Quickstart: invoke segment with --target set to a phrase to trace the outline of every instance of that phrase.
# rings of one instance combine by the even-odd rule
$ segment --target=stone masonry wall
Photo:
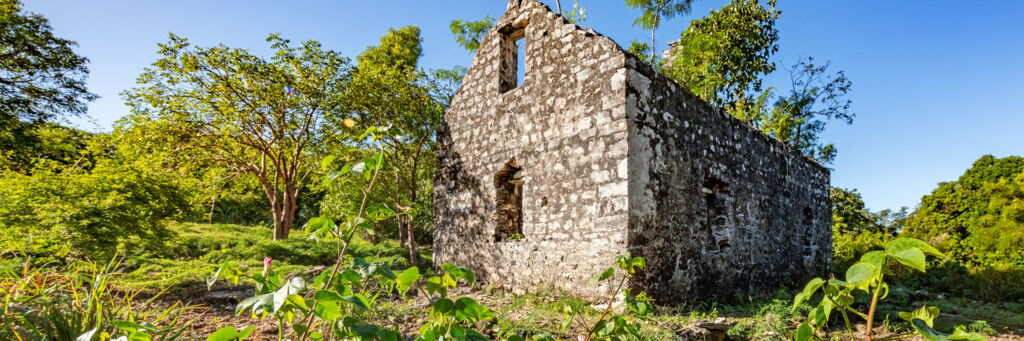
[[[518,292],[544,282],[591,297],[605,294],[608,288],[588,286],[589,277],[613,263],[614,256],[627,250],[627,133],[625,101],[625,55],[613,40],[568,23],[541,3],[531,0],[512,0],[507,11],[483,40],[460,90],[455,95],[438,138],[438,168],[435,179],[435,264],[450,262],[470,269],[486,282]],[[512,157],[523,169],[516,175],[522,177],[522,239],[494,242],[494,177]],[[503,93],[513,83],[515,59],[509,59],[516,46],[507,39],[521,29],[526,43],[526,71],[523,83]]]
[[[800,285],[810,278],[826,274],[831,261],[831,214],[828,195],[830,172],[815,162],[696,97],[629,55],[627,62],[627,104],[629,141],[629,243],[632,253],[647,258],[648,269],[634,287],[644,290],[663,304],[684,301],[730,300],[760,293],[772,294],[780,285]]]
[[[609,288],[588,286],[589,278],[612,264],[614,256],[628,251],[647,258],[648,268],[630,285],[649,294],[663,305],[687,301],[729,300],[796,284],[827,271],[831,260],[831,223],[828,170],[689,93],[621,49],[613,40],[569,23],[535,0],[511,0],[507,11],[483,40],[460,90],[456,93],[438,136],[438,167],[435,179],[435,264],[449,262],[472,269],[482,281],[520,293],[544,282],[593,299],[607,294]],[[525,42],[525,79],[516,81],[516,42]],[[503,200],[510,193],[521,193],[521,216],[507,210]],[[521,237],[506,223],[495,238],[498,220],[521,222]],[[495,188],[495,175],[500,172],[505,182]],[[505,166],[514,158],[516,166]]]

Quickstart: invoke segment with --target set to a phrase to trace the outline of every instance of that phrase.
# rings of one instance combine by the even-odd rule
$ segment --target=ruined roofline
[[[820,163],[815,159],[809,156],[797,149],[784,143],[747,123],[742,121],[728,113],[723,107],[711,104],[692,93],[689,89],[661,73],[654,70],[652,66],[631,53],[624,51],[628,60],[625,67],[634,69],[634,71],[640,72],[654,81],[656,79],[662,79],[672,84],[677,92],[674,96],[688,96],[694,99],[696,102],[712,108],[712,111],[727,120],[735,126],[739,126],[756,134],[761,138],[787,153],[801,157],[827,174],[830,174],[831,170]],[[630,61],[636,66],[630,68]]]
[[[541,9],[561,20],[563,25],[568,24],[574,25],[576,31],[582,31],[587,34],[586,39],[607,39],[613,43],[615,49],[626,56],[625,68],[634,70],[652,79],[662,79],[671,83],[676,91],[681,93],[673,94],[673,96],[690,96],[699,103],[711,107],[712,111],[723,117],[735,126],[739,126],[753,133],[788,154],[797,155],[827,174],[830,174],[831,170],[801,151],[784,143],[747,123],[742,121],[728,113],[723,107],[714,105],[700,98],[683,85],[657,71],[649,64],[626,50],[613,39],[596,31],[592,28],[585,29],[577,24],[569,22],[565,17],[552,10],[548,5],[536,0],[509,0],[505,12],[499,17],[481,40],[482,41],[488,36],[498,33],[501,28],[514,23],[515,18],[509,17],[510,10],[517,7],[523,7],[525,2],[536,2]],[[452,98],[452,102],[463,93],[463,88],[461,84]],[[476,62],[479,50],[473,53],[473,59],[469,71]]]

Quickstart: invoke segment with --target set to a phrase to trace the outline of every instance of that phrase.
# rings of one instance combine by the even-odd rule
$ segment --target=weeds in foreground
[[[861,257],[860,261],[852,265],[846,272],[846,281],[833,278],[827,281],[820,278],[812,279],[794,299],[793,310],[806,301],[820,289],[823,293],[823,297],[816,307],[812,308],[805,322],[801,323],[794,336],[795,341],[813,340],[816,332],[828,322],[833,311],[839,311],[851,340],[855,338],[849,315],[853,314],[860,317],[866,321],[865,340],[870,341],[873,337],[872,326],[879,300],[889,295],[889,286],[884,280],[885,276],[893,273],[889,265],[898,263],[923,273],[926,269],[926,254],[941,257],[942,253],[927,243],[914,238],[899,238],[886,243],[885,249],[868,252]],[[952,334],[945,334],[934,330],[934,319],[939,316],[939,308],[925,305],[911,312],[900,312],[899,316],[910,323],[917,334],[929,341],[952,340],[986,340],[980,334],[968,331],[962,327],[957,327]],[[854,302],[853,291],[862,290],[872,295],[867,314],[852,308]]]
[[[456,297],[448,295],[461,283],[472,287],[475,281],[475,275],[469,270],[449,264],[440,265],[441,272],[435,275],[421,274],[419,268],[411,267],[397,275],[386,263],[373,263],[346,255],[353,237],[360,228],[369,231],[370,224],[404,212],[397,213],[384,205],[367,206],[366,202],[380,172],[389,168],[384,151],[380,150],[371,157],[339,171],[328,172],[325,181],[329,183],[340,176],[351,174],[364,177],[368,182],[359,208],[347,213],[342,224],[325,217],[313,218],[305,227],[316,240],[334,240],[337,251],[337,260],[334,267],[318,275],[309,287],[301,277],[282,278],[273,272],[270,258],[266,258],[262,274],[247,274],[246,269],[225,264],[207,281],[210,286],[221,277],[236,283],[243,277],[257,282],[256,296],[245,299],[237,305],[236,315],[247,311],[255,318],[274,317],[278,322],[278,339],[283,340],[286,336],[301,340],[369,340],[396,341],[401,337],[397,331],[369,323],[364,319],[379,298],[399,296],[404,300],[411,290],[431,300],[427,303],[428,318],[418,331],[417,340],[488,340],[481,330],[496,323],[493,311],[469,297]],[[654,311],[651,302],[643,293],[634,296],[623,286],[635,272],[645,267],[645,259],[626,255],[616,257],[615,265],[594,277],[592,282],[618,279],[617,286],[600,317],[590,322],[579,313],[584,309],[579,303],[564,305],[566,319],[563,328],[575,323],[586,325],[587,333],[576,336],[580,340],[639,340],[641,336],[625,316],[631,314],[642,318]],[[220,341],[245,339],[252,331],[249,327],[241,330],[231,326],[218,330],[207,340]],[[376,143],[379,134],[387,134],[387,129],[370,128],[363,134]],[[613,313],[615,298],[621,296],[624,300],[626,309],[624,314]],[[554,340],[553,335],[532,335],[531,340]],[[526,340],[522,335],[509,335],[508,340]],[[622,274],[616,278],[616,269]]]
[[[137,300],[139,292],[117,292],[110,287],[116,275],[115,271],[120,265],[120,260],[116,257],[105,265],[81,260],[59,268],[33,268],[31,259],[27,258],[21,267],[0,267],[0,293],[5,303],[0,315],[0,339],[9,340],[90,340],[96,337],[106,340],[114,338],[125,341],[144,340],[175,340],[180,338],[192,321],[181,321],[181,313],[194,307],[184,306],[179,302],[165,308],[155,307],[155,301],[160,295],[155,295],[139,304]]]

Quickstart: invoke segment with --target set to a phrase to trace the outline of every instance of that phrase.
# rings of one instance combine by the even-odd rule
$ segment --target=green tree
[[[88,74],[87,59],[76,54],[72,49],[77,43],[54,36],[48,20],[39,14],[23,12],[19,0],[0,0],[0,95],[0,125],[6,126],[19,119],[34,122],[48,121],[61,116],[61,114],[80,115],[86,112],[88,103],[97,97],[87,91],[85,81]]]
[[[349,61],[336,52],[322,49],[317,41],[307,41],[296,47],[274,33],[267,39],[275,53],[269,60],[252,54],[248,50],[229,48],[222,45],[208,48],[192,46],[187,40],[172,34],[168,42],[160,45],[160,58],[138,78],[138,87],[122,93],[133,111],[126,123],[141,130],[143,136],[161,141],[153,145],[170,150],[180,160],[221,165],[231,171],[251,175],[258,181],[271,206],[275,240],[286,239],[294,223],[299,193],[324,155],[323,147],[331,140],[345,137],[327,116],[339,116],[347,110],[345,96],[349,80]]]
[[[474,52],[478,49],[481,40],[488,30],[494,25],[495,19],[488,15],[484,19],[476,21],[471,21],[460,19],[451,20],[450,29],[455,38],[456,42],[470,53]]]
[[[649,58],[648,54],[651,50],[646,42],[639,41],[635,39],[631,41],[627,51],[635,56],[641,60],[648,60]]]
[[[110,253],[122,243],[129,241],[152,250],[172,235],[165,225],[165,220],[180,215],[187,204],[182,193],[170,179],[123,164],[116,160],[105,158],[88,167],[69,167],[52,170],[38,170],[29,175],[12,172],[0,172],[0,248],[11,250],[18,249],[28,252],[49,252],[61,256],[71,253],[88,256],[99,256]]]
[[[770,112],[766,115],[759,114],[765,109],[756,105],[745,112],[750,113],[744,116],[752,119],[752,124],[784,143],[823,163],[830,163],[835,158],[837,151],[833,144],[822,144],[819,137],[829,121],[836,120],[852,125],[855,114],[850,111],[852,101],[846,96],[852,87],[852,83],[842,70],[830,75],[828,69],[831,63],[816,64],[811,56],[799,61],[789,69],[791,84],[791,90],[788,96],[779,98]]]
[[[980,158],[955,181],[941,183],[932,193],[923,197],[918,207],[907,219],[902,235],[920,238],[938,246],[959,263],[971,266],[978,265],[994,266],[1004,264],[1024,265],[1024,256],[1020,252],[1024,242],[1024,219],[1021,215],[1022,185],[1024,181],[1024,158],[1016,156],[1001,158],[985,155]]]
[[[757,0],[733,0],[721,9],[691,23],[662,65],[662,72],[704,100],[714,105],[724,107],[731,115],[824,164],[832,163],[837,153],[836,146],[819,141],[828,121],[838,120],[851,125],[855,114],[850,111],[851,101],[847,96],[853,85],[843,71],[829,73],[830,62],[816,63],[812,57],[801,59],[788,69],[791,80],[789,94],[776,97],[774,88],[762,89],[764,76],[776,70],[772,57],[778,50],[779,33],[775,26],[781,12],[775,9],[775,0],[769,0],[765,8]]]
[[[78,159],[77,151],[83,147],[83,138],[87,133],[57,125],[52,121],[67,116],[79,116],[85,114],[88,103],[98,97],[87,91],[85,81],[88,74],[87,59],[74,53],[75,42],[54,36],[48,20],[39,14],[24,12],[18,0],[0,0],[0,170],[13,170],[27,174],[32,169],[37,167],[36,163],[45,160],[68,164]]]
[[[11,124],[0,129],[0,171],[7,170],[29,175],[33,170],[78,164],[85,164],[95,160],[95,156],[87,147],[89,139],[95,135],[90,133],[51,122],[33,123],[15,120]]]
[[[691,2],[694,0],[626,0],[626,5],[642,11],[641,16],[634,20],[633,26],[640,26],[643,30],[651,30],[650,53],[649,63],[654,64],[656,54],[655,33],[657,28],[661,25],[664,20],[668,20],[677,15],[691,12]]]
[[[399,29],[390,29],[388,33],[381,37],[379,45],[369,47],[357,57],[358,65],[353,73],[349,99],[355,121],[366,126],[390,126],[390,132],[381,136],[375,143],[383,143],[386,158],[396,171],[380,180],[392,204],[404,213],[397,215],[399,238],[410,250],[410,264],[417,264],[415,221],[417,217],[430,217],[429,209],[432,204],[432,189],[436,144],[434,139],[436,130],[442,121],[443,113],[458,81],[464,74],[464,69],[445,70],[429,72],[418,69],[418,61],[422,53],[419,27],[407,26]]]
[[[833,256],[833,268],[838,269],[844,269],[858,260],[860,256],[869,251],[884,245],[890,239],[892,235],[888,225],[881,224],[879,215],[871,212],[866,208],[860,193],[855,190],[850,190],[839,188],[831,188],[830,193],[830,199],[832,208]]]
[[[766,9],[756,0],[733,0],[718,11],[713,10],[705,17],[692,21],[690,25],[682,34],[670,57],[663,62],[663,72],[670,78],[683,85],[699,97],[716,106],[722,106],[742,120],[751,124],[755,119],[735,112],[737,107],[754,106],[754,100],[762,90],[762,77],[774,71],[776,67],[770,58],[777,51],[779,35],[775,25],[780,13],[774,8],[775,0],[768,0]]]

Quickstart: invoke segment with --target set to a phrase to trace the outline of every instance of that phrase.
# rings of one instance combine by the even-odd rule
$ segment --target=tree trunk
[[[401,218],[399,218],[399,224],[398,229],[399,235],[398,240],[399,238],[400,247],[404,247],[407,246],[408,232],[403,223]]]
[[[418,255],[416,246],[414,225],[411,216],[407,214],[400,215],[400,231],[403,224],[405,225],[406,243],[409,249],[409,258],[410,266],[417,266],[419,263]],[[410,204],[415,203],[417,199],[415,177],[415,169],[410,178],[408,185],[407,199]]]
[[[273,202],[275,214],[275,224],[273,240],[283,240],[288,238],[290,231],[293,227],[295,215],[297,210],[297,200],[298,188],[294,186],[286,186],[284,193],[284,197],[280,199],[282,201],[279,205]]]
[[[655,56],[655,49],[656,51],[655,42],[655,32],[658,25],[658,16],[655,16],[654,22],[654,26],[652,27],[651,40],[651,51],[650,62],[651,66],[654,66]]]
[[[400,231],[405,231],[405,243],[409,249],[409,260],[410,266],[417,266],[419,262],[415,239],[414,226],[411,217],[408,215],[401,215],[399,218],[399,225]]]
[[[402,179],[397,169],[396,169],[394,173],[395,177],[395,190],[393,200],[395,204],[399,207],[401,207],[401,203]],[[400,215],[399,219],[398,230],[399,234],[398,238],[400,247],[406,247],[408,238],[407,234],[407,230],[403,224],[403,221]]]

